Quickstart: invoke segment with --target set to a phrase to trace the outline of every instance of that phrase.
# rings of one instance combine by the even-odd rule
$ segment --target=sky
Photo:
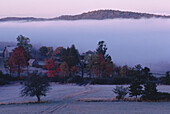
[[[71,14],[69,15],[78,14],[94,10],[103,9],[112,9],[126,11],[130,11],[143,12],[159,14],[166,14],[166,15],[170,14],[170,10],[169,3],[170,5],[170,0],[0,0],[0,18],[10,16],[10,17],[15,16],[19,16],[26,17],[24,16],[44,17],[54,17],[62,15]]]

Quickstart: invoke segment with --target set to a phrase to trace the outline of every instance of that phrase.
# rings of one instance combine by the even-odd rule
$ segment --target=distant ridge
[[[43,18],[27,17],[10,17],[2,18],[1,17],[0,22],[15,21],[27,21],[25,22],[30,21],[47,21],[64,20],[96,20],[113,19],[119,19],[117,18],[124,19],[139,19],[146,18],[144,19],[155,18],[170,18],[170,16],[163,15],[159,15],[146,13],[133,12],[127,11],[111,10],[98,10],[96,11],[92,11],[85,13],[84,13],[77,15],[63,15],[58,17],[52,18]]]

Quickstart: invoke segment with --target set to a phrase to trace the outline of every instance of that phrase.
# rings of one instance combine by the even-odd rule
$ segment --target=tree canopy
[[[70,49],[69,47],[66,49],[62,51],[65,51],[61,53],[63,53],[63,56],[61,57],[63,61],[65,61],[68,65],[70,69],[71,67],[77,65],[80,61],[80,56],[78,51],[73,44]]]
[[[20,35],[17,37],[18,44],[17,42],[17,46],[21,46],[24,47],[24,48],[27,53],[29,59],[31,57],[31,53],[32,45],[30,43],[30,39],[27,37]]]
[[[32,96],[30,97],[36,96],[37,98],[37,102],[40,102],[40,97],[42,96],[46,96],[46,93],[49,89],[50,84],[49,83],[46,77],[40,76],[42,75],[40,72],[40,74],[36,71],[34,71],[29,77],[24,84],[23,89],[21,91],[21,95],[24,96]]]
[[[104,41],[99,41],[98,44],[98,49],[97,47],[96,51],[98,55],[103,55],[103,57],[106,53],[107,49],[106,45]]]
[[[20,77],[20,72],[21,74],[22,70],[21,68],[27,66],[28,66],[27,57],[27,55],[25,50],[22,46],[18,46],[20,47],[15,48],[9,61],[9,66],[12,71],[17,71],[18,73],[18,77]]]

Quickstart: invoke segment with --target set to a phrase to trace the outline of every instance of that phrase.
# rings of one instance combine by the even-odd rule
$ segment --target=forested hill
[[[68,16],[70,15],[61,16],[55,19],[68,20],[73,20],[88,19],[102,20],[105,19],[114,19],[118,18],[127,19],[134,19],[149,18],[170,18],[170,16],[158,15],[145,13],[129,12],[125,11],[111,10],[100,10],[96,11],[93,11],[85,13],[78,15]]]
[[[170,16],[160,15],[145,13],[132,12],[128,11],[111,10],[98,10],[96,11],[92,11],[85,13],[84,13],[77,15],[63,15],[58,17],[52,18],[43,18],[27,17],[10,17],[2,18],[1,17],[0,22],[13,21],[47,21],[64,20],[96,20],[113,19],[118,19],[116,18],[125,19],[136,19],[147,18],[145,19],[152,18],[170,18]]]

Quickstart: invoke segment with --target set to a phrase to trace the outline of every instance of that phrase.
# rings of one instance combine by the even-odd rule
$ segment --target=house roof
[[[6,48],[10,54],[11,53],[13,52],[13,51],[16,47],[6,47]]]
[[[31,59],[27,62],[29,63],[33,63],[35,60],[36,59]]]

